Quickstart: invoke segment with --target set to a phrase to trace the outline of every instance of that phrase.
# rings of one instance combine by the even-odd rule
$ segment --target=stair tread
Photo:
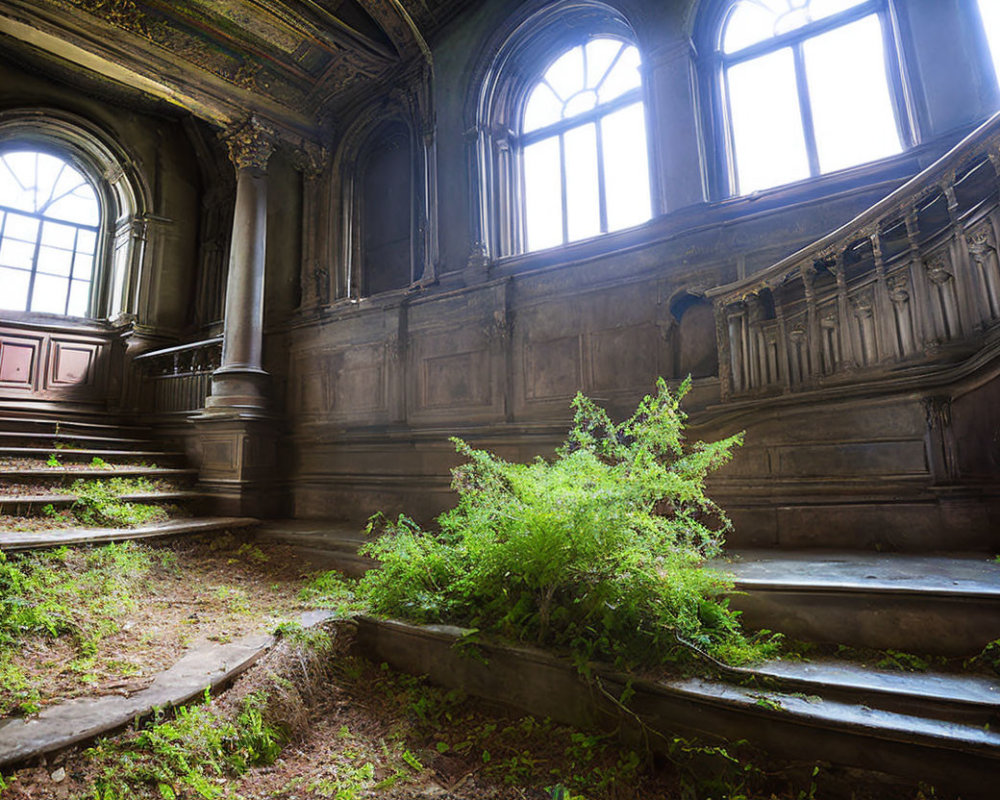
[[[189,490],[165,490],[163,491],[139,492],[128,492],[117,496],[118,500],[139,502],[172,499],[190,499],[204,497],[205,493]],[[53,503],[65,503],[74,502],[78,499],[77,495],[70,493],[37,494],[29,495],[5,495],[0,492],[0,504],[12,504],[17,503],[30,504]]]
[[[0,532],[0,550],[27,550],[66,545],[99,543],[212,531],[217,529],[250,527],[259,521],[253,518],[243,517],[203,517],[177,520],[131,528],[70,528],[23,532]]]
[[[985,676],[927,672],[916,673],[887,670],[831,659],[815,659],[808,661],[795,661],[781,660],[768,662],[753,668],[754,672],[770,677],[854,691],[867,691],[916,697],[933,701],[942,701],[987,706],[1000,711],[1000,682]]]
[[[46,458],[53,454],[60,456],[88,456],[128,458],[145,457],[155,458],[170,457],[183,457],[183,453],[174,451],[152,450],[122,450],[71,448],[62,448],[18,447],[0,447],[0,457],[35,457]]]
[[[82,442],[86,443],[99,442],[122,444],[128,445],[133,444],[147,446],[153,445],[149,439],[85,434],[36,432],[14,431],[8,431],[0,429],[0,440],[11,439],[48,439],[58,442]]]
[[[759,707],[760,713],[789,715],[818,724],[824,724],[867,732],[879,737],[975,752],[1000,760],[1000,732],[981,726],[874,708],[861,704],[819,697],[804,696],[800,693],[788,693],[741,687],[704,678],[689,678],[659,681],[661,685],[685,693],[712,698],[723,703]],[[766,707],[768,699],[780,703],[780,709]]]
[[[737,589],[769,588],[789,590],[798,589],[816,589],[905,593],[945,593],[951,596],[975,596],[1000,598],[1000,564],[986,557],[961,554],[923,555],[891,553],[834,552],[807,550],[799,551],[741,550],[729,552],[729,559],[713,561],[713,566],[734,575]]]
[[[169,477],[193,476],[198,474],[198,470],[190,468],[154,467],[126,466],[111,466],[103,468],[86,468],[76,469],[64,467],[42,467],[34,468],[0,467],[0,478],[43,477],[64,477],[71,476],[81,478],[98,478],[132,476],[146,476]]]

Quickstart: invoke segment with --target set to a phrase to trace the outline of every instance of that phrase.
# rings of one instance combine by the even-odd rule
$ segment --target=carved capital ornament
[[[275,148],[275,131],[260,121],[255,115],[251,115],[246,121],[224,133],[222,137],[227,147],[230,159],[237,170],[246,169],[266,170],[268,161]]]

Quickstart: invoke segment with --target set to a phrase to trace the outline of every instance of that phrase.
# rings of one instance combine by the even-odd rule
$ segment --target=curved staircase
[[[198,471],[187,467],[184,453],[168,451],[151,439],[148,428],[117,423],[105,417],[61,419],[39,415],[18,417],[9,414],[0,420],[0,552],[68,545],[94,544],[133,539],[189,535],[251,527],[257,521],[251,518],[202,516],[199,512],[207,505],[205,496],[192,487]],[[79,491],[113,495],[116,503],[140,504],[151,510],[146,514],[139,514],[130,525],[127,521],[111,525],[77,496]]]

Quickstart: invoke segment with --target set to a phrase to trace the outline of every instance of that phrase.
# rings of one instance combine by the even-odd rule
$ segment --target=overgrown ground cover
[[[745,636],[724,595],[731,585],[722,573],[704,568],[706,560],[719,554],[730,524],[724,512],[704,494],[705,476],[729,460],[742,435],[711,443],[685,441],[680,403],[690,384],[686,381],[674,395],[661,378],[656,394],[645,397],[631,417],[616,425],[601,408],[580,394],[574,402],[574,425],[555,458],[517,465],[453,439],[467,463],[453,471],[453,489],[460,495],[456,507],[438,517],[436,530],[424,530],[403,515],[396,521],[375,520],[384,533],[364,550],[382,564],[363,578],[358,591],[375,612],[419,622],[447,622],[571,652],[582,672],[591,660],[600,659],[628,667],[690,661],[698,652],[733,664],[747,663],[776,653],[777,640]]]
[[[285,641],[220,697],[90,747],[73,750],[46,764],[6,776],[2,800],[81,798],[104,800],[195,798],[237,800],[387,799],[438,798],[445,800],[582,800],[683,800],[687,798],[773,798],[801,800],[822,796],[823,781],[834,776],[811,765],[767,764],[743,747],[707,745],[677,738],[668,757],[655,759],[617,744],[612,737],[579,730],[473,701],[353,655],[350,623],[335,623],[319,634],[289,630]],[[874,794],[857,785],[857,798],[921,798],[918,792],[881,788]]]
[[[150,545],[131,542],[95,548],[65,548],[0,558],[0,715],[37,711],[40,706],[82,694],[131,693],[147,686],[155,674],[174,663],[189,646],[208,641],[226,641],[275,625],[313,603],[298,596],[307,582],[305,566],[285,547],[249,545],[228,536]]]

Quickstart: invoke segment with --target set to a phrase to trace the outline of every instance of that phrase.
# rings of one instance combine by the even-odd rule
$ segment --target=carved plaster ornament
[[[796,343],[800,343],[805,340],[807,333],[805,328],[802,324],[798,324],[789,331],[789,338]]]
[[[903,305],[909,298],[909,281],[903,276],[897,276],[890,279],[889,284],[889,296],[891,301],[897,305]]]
[[[746,306],[749,312],[749,321],[753,324],[760,323],[764,318],[764,306],[760,299],[759,295],[754,294],[747,297],[746,302]]]
[[[497,309],[493,314],[493,318],[491,323],[486,330],[487,339],[491,342],[503,344],[509,340],[511,333],[511,327],[506,312]]]
[[[824,329],[829,330],[833,330],[837,329],[839,321],[835,311],[831,311],[820,318],[820,326]]]
[[[145,15],[134,0],[70,0],[72,4],[95,16],[100,18],[112,25],[150,39],[150,32]]]
[[[967,240],[970,253],[976,262],[981,264],[988,254],[995,251],[987,225],[982,225],[967,236]]]
[[[938,257],[925,264],[926,273],[929,279],[935,284],[939,286],[943,285],[953,278],[952,273],[948,271],[945,259]]]
[[[873,315],[874,307],[873,298],[871,290],[867,290],[856,295],[851,299],[852,310],[857,317],[862,318],[868,318]]]
[[[275,130],[260,121],[255,114],[251,114],[243,123],[231,129],[221,136],[228,149],[230,159],[237,170],[248,169],[265,170],[269,159],[275,148]]]
[[[299,146],[294,149],[292,158],[294,167],[308,178],[314,178],[323,173],[329,164],[330,156],[330,151],[321,145],[304,139]]]

